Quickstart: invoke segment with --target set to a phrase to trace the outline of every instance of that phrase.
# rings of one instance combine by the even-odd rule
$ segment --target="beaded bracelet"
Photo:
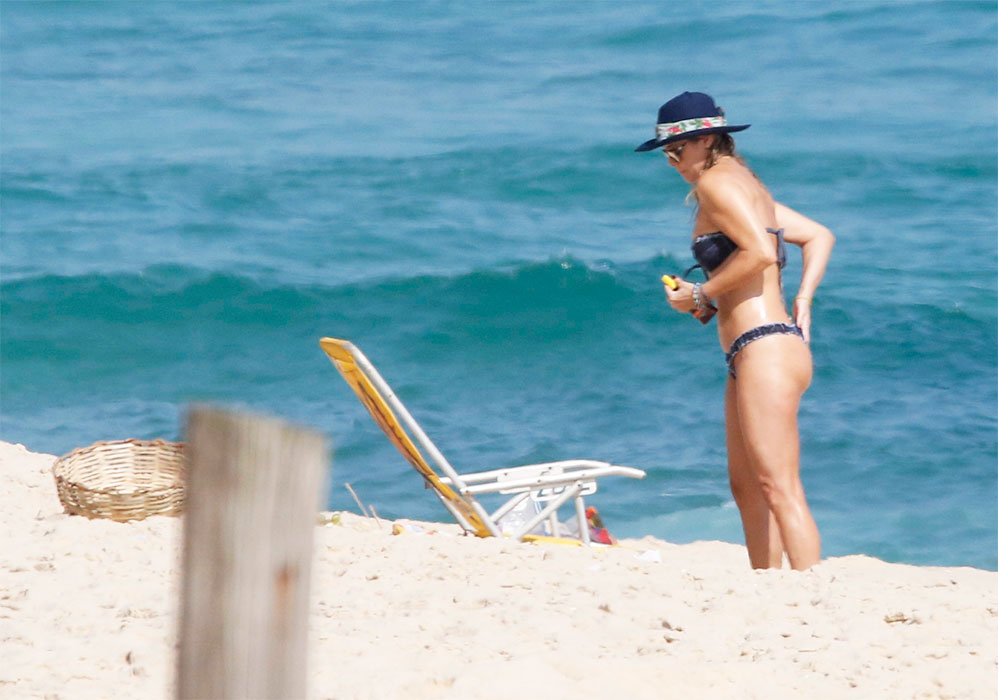
[[[697,310],[702,311],[709,304],[709,300],[706,294],[702,290],[702,283],[697,283],[693,284],[692,294],[694,303]]]

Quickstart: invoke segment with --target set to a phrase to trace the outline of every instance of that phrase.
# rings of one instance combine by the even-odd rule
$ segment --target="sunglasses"
[[[680,162],[682,153],[686,146],[689,145],[689,141],[686,141],[681,144],[673,148],[663,148],[664,155],[672,162],[677,164]]]

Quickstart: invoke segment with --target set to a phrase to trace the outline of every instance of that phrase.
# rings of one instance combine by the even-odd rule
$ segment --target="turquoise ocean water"
[[[570,457],[592,457],[645,468],[646,481],[606,481],[594,501],[616,535],[742,541],[739,521],[726,484],[722,430],[723,361],[714,332],[667,309],[657,277],[688,267],[691,210],[683,204],[686,187],[660,155],[632,153],[651,133],[657,106],[683,89],[710,91],[734,121],[754,124],[737,138],[741,151],[779,199],[830,226],[839,241],[815,306],[815,378],[801,411],[803,476],[828,555],[866,553],[892,561],[998,568],[998,95],[998,13],[993,2],[871,2],[691,2],[679,14],[666,3],[562,2],[105,3],[3,2],[0,6],[1,438],[56,455],[100,439],[181,437],[183,409],[192,400],[243,406],[311,426],[330,436],[335,452],[328,506],[352,509],[346,481],[384,517],[446,518],[446,514],[378,431],[315,343],[323,334],[352,338],[371,358],[455,465],[467,470]],[[796,254],[786,273],[791,294],[801,269]]]

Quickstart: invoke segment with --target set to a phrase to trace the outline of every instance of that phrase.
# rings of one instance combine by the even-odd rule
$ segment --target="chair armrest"
[[[471,494],[496,493],[513,493],[519,491],[530,491],[573,484],[578,482],[593,483],[600,478],[608,476],[622,476],[632,478],[644,478],[646,473],[640,469],[589,460],[569,460],[569,461],[520,466],[461,476],[465,483],[467,492]]]
[[[615,475],[641,479],[646,476],[646,472],[636,468],[612,464],[607,462],[593,460],[575,459],[511,467],[467,474],[461,474],[460,477],[466,484],[470,484],[497,480],[502,477],[509,478],[523,474],[546,472],[550,473],[571,474],[580,470],[599,469],[608,470],[605,475]]]

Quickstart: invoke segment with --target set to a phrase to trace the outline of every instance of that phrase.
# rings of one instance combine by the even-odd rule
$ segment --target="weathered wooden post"
[[[176,695],[180,698],[303,698],[306,694],[307,627],[313,534],[327,459],[327,446],[322,436],[272,419],[195,406],[187,414],[188,458]]]

